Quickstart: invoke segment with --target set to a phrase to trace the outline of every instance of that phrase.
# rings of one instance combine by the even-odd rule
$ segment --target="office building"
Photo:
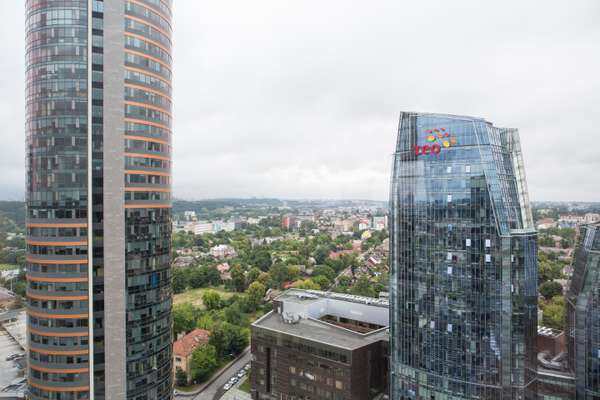
[[[600,398],[600,223],[582,226],[575,252],[574,269],[570,287],[567,293],[567,341],[569,357],[569,366],[575,377],[576,398],[583,400]]]
[[[28,397],[33,400],[108,399],[161,400],[172,398],[171,279],[170,262],[171,198],[171,0],[26,0],[26,37],[27,233],[29,376]]]
[[[388,324],[389,316],[387,300],[310,290],[289,289],[274,299],[272,311],[253,323],[251,331],[252,370],[251,374],[252,398],[258,400],[299,400],[303,399],[322,400],[366,400],[380,398],[387,392],[388,382]]]
[[[391,399],[406,399],[536,399],[537,278],[536,239],[528,197],[518,133],[516,129],[498,128],[483,119],[449,115],[402,112],[394,161],[390,205],[390,291]]]

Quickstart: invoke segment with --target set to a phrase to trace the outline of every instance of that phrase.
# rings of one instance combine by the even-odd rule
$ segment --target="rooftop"
[[[303,338],[303,339],[327,344],[336,347],[352,350],[377,341],[388,340],[388,333],[389,317],[387,300],[351,295],[311,290],[289,289],[274,299],[278,302],[276,309],[256,321],[253,326]],[[361,326],[351,327],[353,323],[361,324]],[[337,318],[340,322],[331,322]]]
[[[197,328],[190,332],[180,339],[174,342],[173,347],[173,353],[176,355],[186,357],[190,355],[196,348],[204,344],[208,343],[209,339],[210,332],[209,331]]]

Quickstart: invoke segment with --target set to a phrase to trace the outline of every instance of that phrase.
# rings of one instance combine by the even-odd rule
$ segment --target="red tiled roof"
[[[208,343],[209,339],[210,332],[206,330],[197,328],[192,331],[180,339],[174,342],[173,347],[173,353],[176,355],[186,357],[190,355],[195,349],[201,345]]]

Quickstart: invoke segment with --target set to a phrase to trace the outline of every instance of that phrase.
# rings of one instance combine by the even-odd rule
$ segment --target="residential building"
[[[537,266],[536,239],[528,197],[518,133],[516,129],[499,128],[482,119],[450,115],[403,112],[400,118],[399,131],[394,161],[390,205],[390,293],[391,399],[536,399]]]
[[[187,381],[188,385],[192,382],[191,365],[192,355],[195,349],[205,344],[208,344],[209,340],[210,332],[202,329],[197,328],[185,335],[182,334],[173,344],[173,358],[174,374],[176,374],[177,370],[181,370],[186,373]]]
[[[216,258],[221,259],[229,257],[233,257],[237,254],[235,250],[232,246],[228,245],[223,244],[219,245],[218,245],[211,248],[210,251],[211,256],[212,256]]]
[[[252,324],[251,331],[252,371],[251,376],[252,398],[257,400],[302,399],[325,400],[369,400],[386,393],[388,385],[388,328],[389,315],[387,300],[311,290],[289,289],[273,300],[273,310]]]
[[[567,296],[567,322],[569,365],[575,375],[576,385],[576,399],[600,399],[600,223],[582,226],[575,253],[574,268],[570,287]]]
[[[600,222],[600,214],[596,213],[586,213],[584,216],[584,223],[586,224],[590,224],[598,222]]]
[[[281,221],[282,227],[283,229],[292,230],[296,228],[296,217],[291,215],[284,215],[282,218],[282,223]]]
[[[207,233],[213,233],[213,223],[208,221],[199,221],[193,224],[193,231],[195,235],[201,235]]]
[[[225,281],[230,280],[231,280],[230,265],[227,263],[222,263],[216,266],[216,267],[220,275],[221,280]]]
[[[171,0],[28,0],[24,2],[26,22],[26,97],[27,201],[28,341],[28,399],[45,399],[168,399],[172,398],[171,275]]]
[[[548,229],[553,228],[558,226],[558,224],[554,219],[550,218],[545,218],[537,222],[537,224],[536,228],[539,230]]]
[[[387,229],[388,222],[387,217],[388,216],[376,216],[372,217],[372,224],[371,228],[377,231],[379,231]]]

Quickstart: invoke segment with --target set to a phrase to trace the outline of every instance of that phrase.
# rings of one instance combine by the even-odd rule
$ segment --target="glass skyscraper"
[[[517,129],[498,128],[483,119],[450,115],[402,112],[394,160],[390,200],[391,271],[390,286],[391,395],[393,400],[406,399],[445,400],[450,399],[536,399],[537,276],[536,235],[532,220]]]
[[[581,228],[580,234],[575,254],[574,270],[569,290],[567,294],[567,322],[569,365],[575,376],[576,386],[576,398],[583,400],[600,399],[600,224],[592,224]]]
[[[171,158],[171,0],[26,0],[26,81],[27,189],[27,278],[29,398],[57,400],[84,399],[115,399],[159,400],[172,398],[170,251]]]

